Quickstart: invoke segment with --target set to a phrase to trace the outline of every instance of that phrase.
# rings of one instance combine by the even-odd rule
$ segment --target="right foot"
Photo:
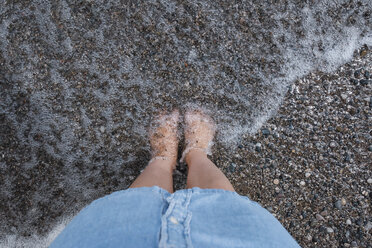
[[[179,114],[178,109],[169,114],[161,113],[152,121],[150,129],[150,141],[152,152],[152,157],[151,161],[156,159],[169,160],[174,164],[177,158],[178,142],[177,128],[178,124]]]
[[[194,110],[190,111],[187,111],[185,115],[185,135],[186,147],[184,151],[181,160],[182,162],[190,151],[195,150],[201,151],[205,153],[205,154],[209,154],[215,132],[215,125],[211,117],[207,115],[200,110]]]

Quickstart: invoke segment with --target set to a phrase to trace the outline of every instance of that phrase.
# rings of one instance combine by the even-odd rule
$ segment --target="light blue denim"
[[[176,191],[172,194],[161,188],[156,186],[152,187],[133,188],[116,192],[94,201],[80,212],[66,227],[50,246],[51,248],[70,247],[76,248],[123,247],[149,248],[154,247],[168,248],[199,247],[206,248],[211,247],[215,248],[222,247],[234,248],[235,247],[253,248],[270,247],[300,247],[275,217],[257,203],[246,197],[233,192],[217,189],[205,189],[195,188]]]

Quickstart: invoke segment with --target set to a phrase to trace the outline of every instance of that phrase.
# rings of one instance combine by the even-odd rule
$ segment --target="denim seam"
[[[186,247],[191,248],[193,248],[190,231],[190,225],[192,217],[192,212],[188,210],[191,200],[192,193],[194,192],[190,191],[187,191],[185,206],[187,215],[184,221],[184,232],[186,243]]]
[[[167,247],[168,235],[168,224],[167,220],[170,215],[172,212],[175,206],[175,201],[171,201],[174,197],[174,195],[172,195],[168,197],[167,196],[166,200],[169,204],[169,206],[165,214],[162,216],[161,221],[161,232],[159,244],[159,248],[165,248]]]

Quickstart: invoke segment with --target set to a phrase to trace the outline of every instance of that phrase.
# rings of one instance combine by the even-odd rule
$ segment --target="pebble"
[[[326,210],[322,211],[320,214],[323,216],[327,216],[328,215],[328,211]]]
[[[316,219],[319,221],[321,221],[325,220],[323,216],[317,213],[316,215]]]
[[[100,132],[104,133],[105,131],[105,127],[103,126],[100,127]]]
[[[354,73],[354,77],[357,78],[359,78],[361,73],[360,70],[356,70]]]
[[[372,145],[369,145],[369,146],[368,150],[371,151],[372,151]]]
[[[367,79],[370,78],[370,74],[369,71],[365,71],[364,75]]]
[[[347,153],[346,152],[344,159],[345,162],[350,162],[351,158],[349,154]]]
[[[305,181],[301,181],[300,184],[302,186],[304,186],[306,184]]]
[[[337,209],[341,210],[342,208],[341,200],[337,200],[334,204]]]
[[[370,178],[366,181],[370,184],[372,184],[372,178]]]
[[[265,137],[266,136],[270,135],[270,131],[269,130],[265,128],[266,129],[262,129],[262,133]]]
[[[360,51],[360,56],[363,57],[367,55],[368,51],[364,49]]]
[[[256,143],[255,145],[255,149],[257,152],[261,152],[261,147],[262,147],[261,143]]]
[[[341,203],[343,206],[346,205],[346,199],[345,198],[341,198]]]
[[[347,225],[351,225],[351,223],[352,223],[350,219],[347,219],[346,222]]]
[[[306,172],[305,175],[306,179],[307,178],[311,176],[311,173],[310,172]]]
[[[312,239],[313,243],[314,241],[315,243],[319,241],[318,237],[316,236],[315,235]]]
[[[351,243],[351,247],[357,247],[358,246],[356,241],[352,241]]]
[[[355,85],[359,84],[358,83],[358,80],[357,80],[353,78],[349,80],[351,81],[350,82]]]
[[[334,231],[331,227],[327,227],[326,229],[327,233],[333,233]]]
[[[361,85],[365,86],[369,84],[370,82],[370,80],[363,79],[359,81]]]
[[[334,141],[332,141],[331,143],[330,141],[330,146],[331,148],[335,148],[337,145],[338,144]]]
[[[279,179],[274,179],[273,183],[276,185],[280,184],[279,183]]]
[[[229,167],[229,171],[232,173],[234,173],[236,169],[237,165],[235,163],[231,163]]]

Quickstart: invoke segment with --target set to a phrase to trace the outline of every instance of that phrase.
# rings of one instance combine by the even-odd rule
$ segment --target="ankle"
[[[152,165],[161,166],[165,168],[168,168],[173,171],[176,167],[177,162],[177,158],[175,157],[167,157],[159,156],[155,156],[153,157],[152,157],[148,164],[148,165]]]
[[[207,154],[205,149],[197,148],[191,148],[187,153],[185,156],[185,160],[188,165],[189,165],[195,160],[199,160],[207,157]]]

